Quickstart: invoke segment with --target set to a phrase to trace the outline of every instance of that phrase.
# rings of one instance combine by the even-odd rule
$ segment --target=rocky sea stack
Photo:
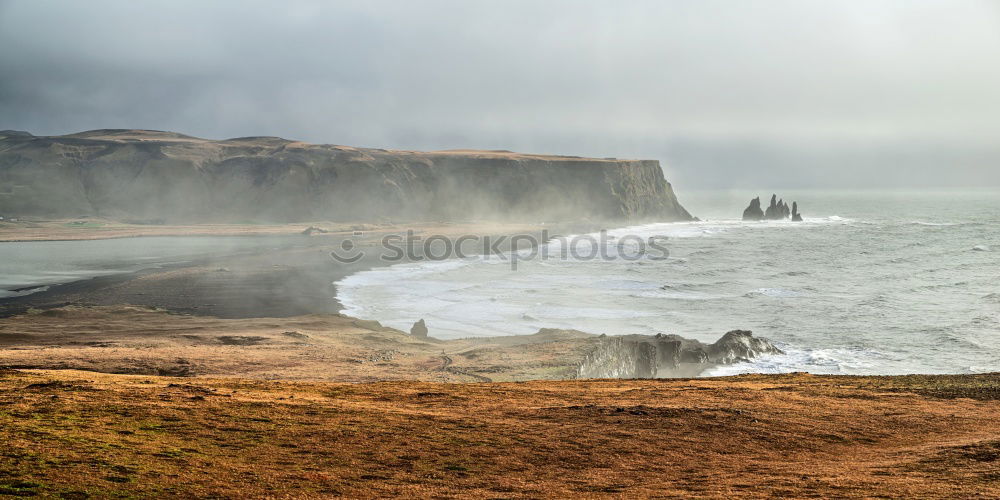
[[[764,216],[764,212],[761,208],[760,198],[758,197],[751,200],[750,205],[744,210],[743,217],[743,221],[756,221],[763,220]]]
[[[798,211],[798,206],[796,201],[790,206],[781,199],[777,199],[777,195],[772,195],[769,205],[766,210],[762,210],[761,206],[761,202],[759,197],[752,199],[748,207],[744,210],[742,220],[747,221],[776,220],[781,220],[790,219],[796,222],[801,222],[802,218]]]
[[[418,338],[428,338],[429,332],[428,328],[426,326],[424,319],[420,319],[411,327],[410,332],[411,335]]]

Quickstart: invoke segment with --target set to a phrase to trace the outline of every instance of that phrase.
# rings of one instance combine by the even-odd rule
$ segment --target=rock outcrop
[[[636,340],[620,336],[602,336],[597,346],[587,355],[578,368],[576,378],[655,378],[657,373],[658,360],[658,352],[655,344]]]
[[[63,136],[34,136],[25,132],[0,131],[0,214],[60,217],[101,216],[120,219],[207,222],[346,220],[579,220],[623,220],[677,221],[693,219],[677,200],[657,161],[604,159],[523,154],[501,151],[464,151],[414,152],[311,144],[274,137],[249,137],[216,141],[167,132],[132,130],[98,130]]]
[[[749,205],[744,211],[742,220],[747,221],[774,220],[783,220],[791,218],[794,221],[802,221],[801,217],[797,211],[797,202],[793,202],[791,207],[781,199],[778,199],[776,195],[772,195],[769,205],[766,210],[761,210],[761,203],[759,197],[752,199]]]
[[[301,232],[302,235],[310,236],[315,233],[324,234],[330,231],[314,226],[310,226]]]
[[[751,331],[743,330],[734,330],[727,333],[720,339],[713,344],[703,347],[695,347],[699,350],[705,349],[709,362],[721,364],[729,364],[748,361],[764,354],[782,354],[783,352],[772,344],[767,339],[754,337]]]
[[[708,344],[674,335],[658,334],[654,336],[638,335],[612,336],[601,336],[592,350],[588,353],[578,367],[576,373],[577,378],[660,378],[694,376],[715,365],[745,362],[765,354],[782,354],[781,350],[765,339],[754,337],[750,331],[736,330],[727,333],[715,343]]]
[[[429,333],[428,329],[426,326],[424,319],[420,319],[412,326],[410,330],[410,334],[415,337],[426,339]]]
[[[793,202],[792,207],[792,211],[791,215],[793,223],[794,222],[802,222],[803,220],[801,215],[798,211],[798,209],[797,202]]]
[[[782,220],[788,218],[790,212],[789,207],[785,204],[783,200],[778,200],[776,195],[772,195],[769,207],[765,210],[764,220]]]
[[[744,210],[743,217],[743,221],[759,221],[764,219],[764,213],[761,207],[761,202],[759,197],[752,199],[750,205]]]

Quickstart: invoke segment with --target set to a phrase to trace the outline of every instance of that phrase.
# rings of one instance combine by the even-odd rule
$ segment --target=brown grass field
[[[1000,375],[877,377],[835,377],[798,374],[686,380],[598,380],[460,384],[424,382],[335,383],[103,374],[68,370],[45,371],[0,370],[0,495],[70,498],[187,497],[241,498],[350,496],[464,497],[483,498],[571,497],[717,497],[778,495],[796,497],[1000,497]]]

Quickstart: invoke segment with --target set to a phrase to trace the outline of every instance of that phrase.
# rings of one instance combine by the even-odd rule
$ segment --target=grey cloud
[[[1000,185],[1000,7],[989,1],[866,0],[831,2],[818,0],[552,1],[131,2],[95,1],[90,2],[7,0],[0,7],[0,128],[25,129],[37,134],[56,134],[96,128],[152,128],[216,138],[250,135],[277,135],[309,141],[404,149],[478,148],[661,159],[678,187]]]

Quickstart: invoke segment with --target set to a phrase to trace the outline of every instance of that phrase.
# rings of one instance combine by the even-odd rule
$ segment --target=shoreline
[[[444,340],[417,337],[372,321],[344,315],[336,293],[337,282],[358,272],[395,264],[381,259],[386,250],[375,243],[384,233],[368,233],[357,245],[370,250],[363,259],[349,264],[335,262],[327,253],[346,239],[339,235],[303,236],[302,244],[268,251],[242,249],[234,254],[208,256],[197,260],[56,285],[30,295],[0,299],[0,339],[8,368],[84,369],[107,373],[295,379],[322,377],[335,381],[426,380],[461,382],[574,378],[586,354],[602,343],[603,336],[572,330],[550,330],[524,335],[501,335]],[[480,233],[497,235],[536,234],[554,228],[535,225],[502,228],[477,226]],[[561,235],[596,229],[596,224],[583,228],[579,224],[562,226]],[[692,374],[711,368],[707,366],[683,368]],[[440,228],[423,228],[425,234],[441,234]]]
[[[293,236],[301,233],[303,228],[311,226],[323,226],[329,228],[330,233],[349,234],[359,226],[363,226],[368,230],[394,227],[391,223],[312,221],[289,223],[260,223],[234,224],[230,223],[210,224],[136,224],[95,217],[35,220],[24,220],[16,222],[0,222],[0,243],[13,242],[58,241],[82,241],[147,237],[250,236]]]
[[[53,308],[72,304],[106,306],[126,304],[162,308],[176,312],[236,319],[259,317],[287,317],[321,313],[338,314],[343,307],[336,298],[335,283],[357,272],[409,261],[387,262],[382,259],[386,252],[377,243],[384,235],[402,233],[410,229],[427,236],[440,234],[453,237],[462,234],[509,236],[516,234],[540,234],[542,230],[593,228],[601,227],[596,223],[568,223],[549,226],[544,224],[466,223],[424,223],[407,226],[378,227],[357,238],[351,230],[306,236],[302,234],[303,224],[287,227],[285,233],[255,235],[265,237],[302,237],[301,242],[275,252],[262,249],[240,249],[228,254],[204,256],[190,262],[158,265],[133,271],[57,284],[32,285],[49,288],[32,294],[0,298],[0,317],[8,317],[33,309]],[[364,258],[349,264],[336,262],[329,254],[348,239],[368,251]],[[171,235],[180,237],[216,236],[237,237],[251,234],[216,234],[195,233]],[[114,239],[92,234],[75,240]],[[169,235],[143,235],[127,237],[165,237]],[[61,240],[29,240],[29,242]]]

